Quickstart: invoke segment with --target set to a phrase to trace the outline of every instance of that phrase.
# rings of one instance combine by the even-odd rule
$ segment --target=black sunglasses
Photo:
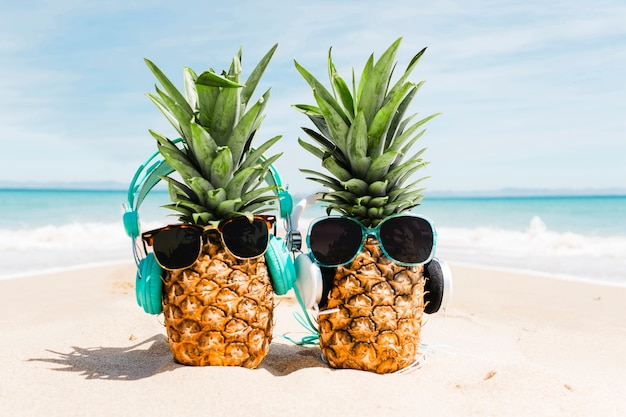
[[[354,218],[333,216],[321,218],[312,222],[310,226],[307,238],[307,243],[314,259],[319,265],[327,267],[334,267],[347,264],[353,261],[361,250],[368,236],[374,236],[378,241],[385,256],[396,263],[405,266],[413,266],[427,263],[433,258],[436,244],[436,234],[433,224],[427,219],[413,214],[403,214],[387,217],[374,228],[368,228],[364,226]]]
[[[249,259],[263,255],[269,246],[269,231],[274,225],[276,218],[272,215],[256,215],[250,218],[245,216],[234,217],[222,223],[217,227],[209,226],[205,227],[191,224],[182,224],[170,225],[142,233],[142,239],[146,244],[153,247],[154,256],[161,267],[168,270],[182,269],[191,266],[197,259],[202,251],[203,237],[206,233],[216,232],[220,235],[222,242],[227,251],[237,258],[242,259]]]

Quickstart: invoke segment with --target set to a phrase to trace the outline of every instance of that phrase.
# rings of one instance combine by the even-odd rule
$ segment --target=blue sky
[[[317,162],[297,144],[301,126],[310,126],[307,119],[290,106],[297,103],[313,103],[312,94],[293,66],[294,59],[326,82],[326,57],[330,46],[338,69],[347,79],[353,66],[359,72],[371,52],[378,57],[395,38],[404,37],[398,57],[399,70],[425,45],[429,49],[412,75],[412,81],[427,80],[410,110],[421,114],[444,113],[429,123],[420,144],[428,148],[424,157],[432,163],[422,174],[432,177],[425,184],[432,191],[490,190],[504,188],[626,188],[626,3],[620,0],[442,1],[278,1],[274,0],[225,2],[129,0],[125,1],[26,0],[0,4],[0,181],[112,181],[127,184],[139,164],[156,149],[148,128],[173,136],[173,130],[144,94],[153,91],[155,80],[143,62],[144,56],[152,60],[175,82],[182,86],[182,69],[185,65],[199,72],[210,67],[220,70],[227,68],[233,55],[242,45],[244,76],[274,43],[280,44],[256,94],[272,87],[264,125],[256,140],[284,135],[275,149],[286,153],[276,165],[293,192],[306,192],[317,189],[297,168],[318,168]]]

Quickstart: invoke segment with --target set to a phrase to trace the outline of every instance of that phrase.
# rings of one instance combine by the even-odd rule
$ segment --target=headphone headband
[[[320,191],[313,194],[311,194],[300,200],[293,210],[293,213],[291,217],[292,222],[296,228],[294,229],[299,229],[299,224],[300,218],[305,209],[310,206],[314,204],[321,199],[324,194],[325,193]]]
[[[129,187],[127,199],[128,203],[123,218],[124,225],[126,232],[131,238],[137,238],[140,234],[138,216],[138,210],[147,195],[161,179],[161,177],[166,176],[175,170],[163,159],[157,159],[161,154],[157,151],[150,156],[138,169],[132,179]],[[281,218],[290,219],[293,206],[292,197],[282,185],[282,181],[278,172],[274,166],[270,164],[268,173],[264,179],[268,185],[275,187],[276,194],[279,198],[279,212]],[[175,144],[183,140],[179,138],[173,141]]]

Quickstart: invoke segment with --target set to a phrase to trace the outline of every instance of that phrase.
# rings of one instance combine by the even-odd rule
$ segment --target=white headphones
[[[322,267],[317,264],[309,253],[301,252],[295,259],[294,264],[296,275],[294,288],[301,304],[304,309],[316,308],[324,305],[333,283],[334,268]],[[423,267],[426,280],[424,297],[426,305],[424,312],[428,314],[433,314],[448,307],[452,294],[452,274],[448,265],[443,261],[435,257]],[[291,223],[295,230],[294,234],[298,234],[299,222],[302,214],[308,206],[314,205],[322,193],[315,193],[301,200],[292,210]]]

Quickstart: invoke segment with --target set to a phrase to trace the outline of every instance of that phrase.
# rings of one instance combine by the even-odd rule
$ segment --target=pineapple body
[[[184,365],[207,366],[240,366],[248,368],[256,368],[268,353],[273,327],[273,292],[264,258],[240,260],[227,253],[217,240],[204,246],[203,251],[198,260],[189,268],[167,272],[164,281],[164,319],[170,347],[175,360]]]
[[[402,267],[388,260],[383,254],[377,241],[370,237],[357,257],[351,264],[337,268],[326,308],[331,313],[321,312],[318,321],[319,325],[320,345],[323,355],[332,367],[357,369],[379,373],[393,372],[409,366],[415,359],[419,348],[424,302],[424,282],[423,267]]]

